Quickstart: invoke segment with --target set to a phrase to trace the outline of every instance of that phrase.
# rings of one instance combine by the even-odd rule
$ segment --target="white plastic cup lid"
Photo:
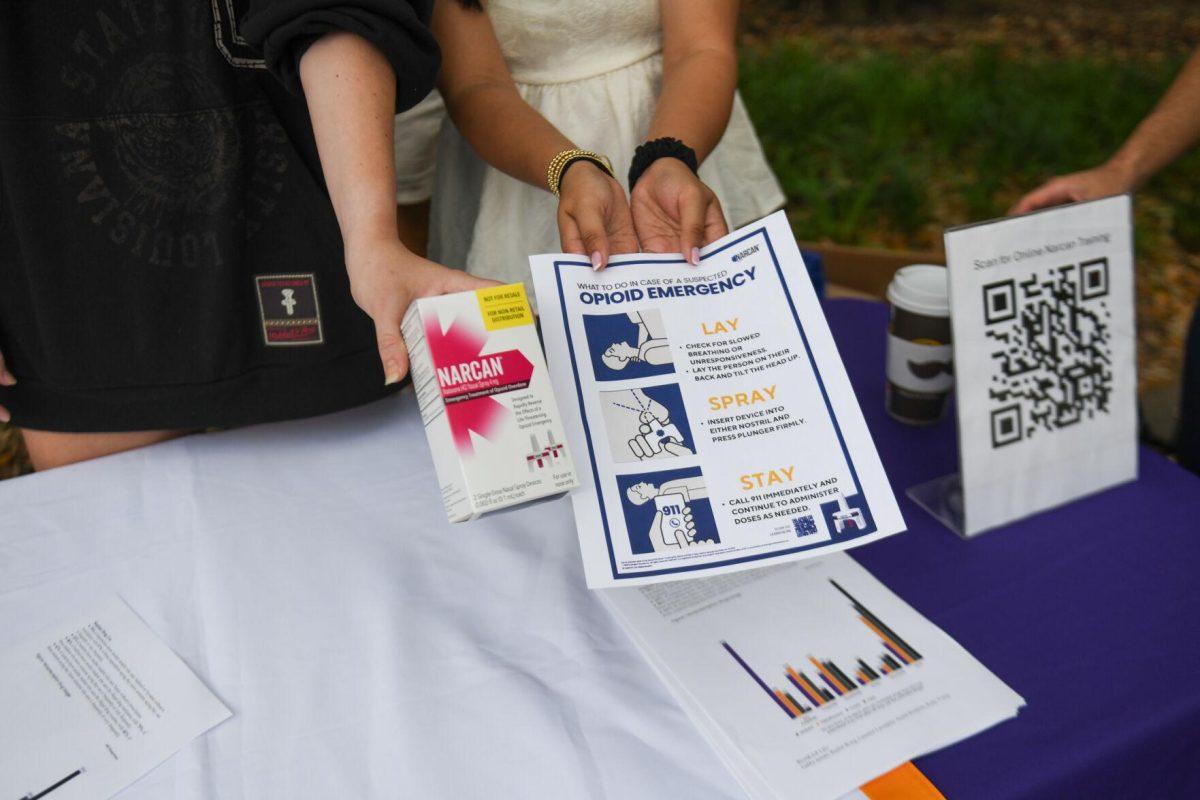
[[[917,264],[903,267],[897,270],[887,290],[887,300],[893,305],[915,313],[938,317],[949,316],[950,312],[948,293],[947,272],[945,267],[936,265]]]

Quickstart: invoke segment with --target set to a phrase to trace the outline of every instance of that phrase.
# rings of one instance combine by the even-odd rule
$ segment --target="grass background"
[[[1181,57],[1146,63],[1110,60],[1088,54],[1070,57],[1012,56],[996,45],[976,44],[961,52],[925,53],[919,58],[891,51],[827,55],[812,41],[797,37],[743,53],[740,86],[771,162],[788,195],[797,234],[804,239],[925,249],[939,247],[943,227],[1001,215],[1023,193],[1056,173],[1086,168],[1102,162],[1146,114],[1183,62]],[[1195,153],[1159,176],[1142,195],[1194,211],[1195,189],[1200,183],[1200,153]],[[1185,248],[1200,249],[1200,215],[1180,214],[1169,232]],[[1150,225],[1139,231],[1141,244],[1150,245],[1162,231]]]
[[[789,200],[788,212],[798,237],[810,241],[919,250],[941,250],[944,228],[1003,215],[1020,196],[1053,176],[1104,162],[1155,104],[1200,39],[1200,5],[1191,0],[1060,0],[1052,5],[1038,0],[743,0],[740,84],[744,99]],[[1177,410],[1184,337],[1200,288],[1200,152],[1193,152],[1150,181],[1135,197],[1140,385],[1144,408],[1153,408],[1163,438],[1169,438]]]

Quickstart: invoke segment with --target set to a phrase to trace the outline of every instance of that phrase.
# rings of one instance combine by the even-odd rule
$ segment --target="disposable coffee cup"
[[[887,298],[892,308],[888,334],[886,372],[886,409],[892,417],[907,424],[928,425],[938,422],[944,415],[948,396],[954,385],[949,301],[946,267],[919,264],[904,267],[897,271],[887,290]]]

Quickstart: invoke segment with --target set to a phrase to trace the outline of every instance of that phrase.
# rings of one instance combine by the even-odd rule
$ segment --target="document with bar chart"
[[[1024,701],[946,634],[907,605],[849,557],[837,554],[814,560],[710,578],[601,592],[642,651],[724,762],[755,800],[768,797],[832,800],[911,759],[969,737],[1015,715]]]

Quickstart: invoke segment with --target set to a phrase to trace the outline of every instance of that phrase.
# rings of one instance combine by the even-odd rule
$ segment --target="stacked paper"
[[[823,558],[709,578],[601,591],[655,672],[665,682],[722,761],[753,799],[833,800],[909,760],[961,740],[1014,716],[1025,702],[950,637],[916,612],[845,554],[833,554]]]

